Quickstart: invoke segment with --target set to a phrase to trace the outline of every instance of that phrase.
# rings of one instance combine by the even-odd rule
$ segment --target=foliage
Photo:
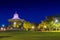
[[[25,29],[25,30],[29,31],[28,30],[32,28],[32,24],[30,22],[26,22],[26,20],[23,25],[23,26]]]

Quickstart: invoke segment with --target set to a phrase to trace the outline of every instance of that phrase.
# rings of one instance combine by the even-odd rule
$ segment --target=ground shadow
[[[11,37],[13,36],[0,36],[0,40],[2,38],[6,38]]]

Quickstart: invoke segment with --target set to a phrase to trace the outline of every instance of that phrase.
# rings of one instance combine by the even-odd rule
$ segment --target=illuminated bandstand
[[[19,18],[19,16],[17,12],[16,11],[13,17],[13,18],[8,20],[9,22],[10,27],[17,28],[21,28],[23,25],[24,20]]]

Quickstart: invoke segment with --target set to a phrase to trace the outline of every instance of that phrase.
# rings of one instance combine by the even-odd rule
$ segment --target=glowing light
[[[2,27],[6,26],[4,25],[3,23]]]
[[[17,13],[16,11],[12,19],[20,19],[18,14]]]
[[[16,24],[16,22],[13,23]]]
[[[14,22],[13,25],[13,27],[16,27],[16,22]]]
[[[3,28],[1,26],[1,31],[3,31]]]
[[[4,28],[4,31],[6,31],[6,28]]]
[[[14,29],[12,27],[9,29]]]
[[[55,23],[59,22],[58,21],[58,19],[55,19]]]
[[[34,29],[34,26],[32,26],[32,29]]]
[[[46,26],[43,27],[46,28]]]

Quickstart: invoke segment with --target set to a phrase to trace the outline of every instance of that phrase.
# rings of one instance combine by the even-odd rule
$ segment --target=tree
[[[28,30],[27,31],[31,29],[32,25],[30,22],[26,22],[26,20],[23,25],[23,27],[26,29],[24,30]]]

